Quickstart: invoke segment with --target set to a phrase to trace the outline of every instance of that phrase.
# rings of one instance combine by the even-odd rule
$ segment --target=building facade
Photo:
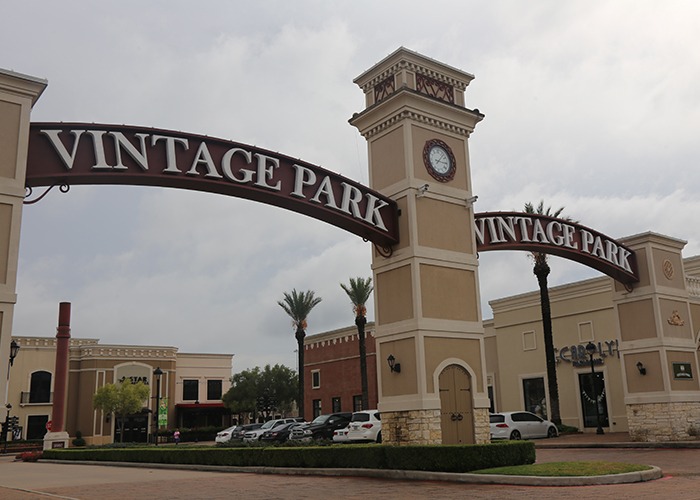
[[[662,282],[656,287],[671,297],[661,297],[651,317],[635,308],[628,314],[615,294],[633,295],[632,291],[621,290],[618,283],[606,276],[551,287],[549,291],[555,352],[560,412],[563,424],[577,428],[583,432],[597,432],[599,426],[606,432],[629,432],[633,439],[641,441],[670,441],[691,438],[700,434],[700,397],[698,393],[699,366],[697,353],[700,343],[700,255],[676,261],[664,248],[647,251],[658,264]],[[491,412],[525,410],[549,418],[551,405],[549,395],[539,290],[489,301],[494,317],[484,321],[486,377]],[[306,350],[306,403],[328,414],[335,395],[357,396],[360,390],[357,342],[353,340],[354,327],[307,337]],[[644,239],[670,244],[680,241],[649,233]],[[376,369],[370,376],[370,399],[376,402]],[[386,363],[378,358],[368,335],[368,354],[375,363]],[[638,288],[643,291],[652,278],[643,275]],[[585,349],[590,342],[595,348],[592,358]],[[317,373],[317,387],[312,386],[313,373]],[[676,270],[669,272],[669,262]],[[647,294],[643,301],[652,301]]]
[[[305,399],[304,407],[308,409],[307,420],[319,415],[337,412],[349,412],[362,410],[359,345],[358,329],[353,326],[306,337],[304,343],[304,378],[305,382],[304,395]],[[377,367],[374,323],[369,322],[365,327],[365,337],[367,364],[369,409],[377,409]]]
[[[72,439],[79,431],[88,444],[104,444],[120,440],[119,427],[113,416],[93,409],[92,402],[93,396],[100,387],[127,379],[135,383],[142,382],[150,387],[151,393],[141,412],[126,419],[124,429],[124,441],[147,442],[155,432],[154,412],[157,397],[167,416],[161,423],[159,430],[229,425],[231,417],[221,400],[223,394],[229,389],[233,354],[202,354],[180,353],[176,347],[119,345],[101,344],[98,339],[71,338],[69,352],[69,373],[67,386],[65,428]],[[47,431],[52,417],[55,377],[56,339],[49,337],[13,337],[20,350],[10,370],[7,398],[8,414],[18,417],[19,425],[13,437],[17,439],[41,439]],[[162,372],[159,382],[153,373],[158,367]]]

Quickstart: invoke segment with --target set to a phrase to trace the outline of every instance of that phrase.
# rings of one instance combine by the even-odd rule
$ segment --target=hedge
[[[505,441],[497,443],[481,445],[440,445],[408,446],[374,445],[279,447],[252,447],[238,448],[175,446],[152,447],[66,449],[45,450],[43,458],[59,460],[128,462],[249,467],[253,466],[319,468],[356,468],[433,471],[442,472],[468,472],[485,468],[528,464],[535,463],[535,445],[529,441]]]

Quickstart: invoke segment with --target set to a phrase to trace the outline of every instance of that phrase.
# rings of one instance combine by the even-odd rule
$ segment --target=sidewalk
[[[563,434],[556,438],[542,439],[533,440],[537,449],[552,448],[700,448],[700,440],[696,441],[650,442],[646,442],[632,441],[628,432],[607,433],[600,435],[593,432],[583,433]]]

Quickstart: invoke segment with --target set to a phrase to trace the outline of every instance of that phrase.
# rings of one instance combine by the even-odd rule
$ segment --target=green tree
[[[231,378],[232,385],[222,399],[226,407],[239,416],[239,421],[243,421],[243,415],[252,414],[254,421],[259,408],[258,401],[261,396],[266,394],[275,405],[275,409],[285,414],[291,411],[296,396],[297,384],[297,376],[295,371],[285,366],[276,364],[272,367],[267,364],[263,370],[257,367],[234,374]]]
[[[294,288],[291,293],[284,292],[282,301],[278,301],[278,305],[292,318],[292,323],[295,328],[295,335],[297,340],[298,354],[298,365],[299,369],[298,378],[298,400],[299,416],[305,419],[304,412],[304,347],[303,343],[306,335],[305,330],[307,326],[307,318],[311,311],[322,299],[319,297],[315,297],[315,292],[308,290],[305,292],[297,292]]]
[[[131,415],[140,411],[150,394],[150,388],[141,381],[133,385],[128,378],[118,384],[107,384],[97,390],[93,397],[93,408],[101,410],[107,413],[116,415],[118,418],[120,433],[120,442],[123,442],[125,420],[127,416]]]
[[[368,383],[365,334],[366,316],[366,304],[373,290],[372,281],[371,277],[366,278],[358,277],[356,278],[350,278],[350,285],[340,284],[341,288],[345,291],[353,305],[353,311],[355,314],[355,322],[358,332],[361,382],[362,400],[362,410],[369,410]]]
[[[551,308],[548,290],[548,276],[550,272],[547,253],[531,252],[534,263],[533,272],[537,278],[539,286],[544,339],[550,408],[549,417],[553,423],[560,426],[561,422],[559,403],[558,383],[557,379],[551,316]],[[558,219],[565,208],[562,207],[553,212],[550,206],[545,208],[543,199],[536,207],[530,202],[526,203],[524,208],[526,213],[549,216]],[[572,221],[569,217],[563,217],[563,220]]]

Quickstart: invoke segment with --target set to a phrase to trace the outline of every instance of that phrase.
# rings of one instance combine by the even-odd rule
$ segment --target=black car
[[[290,435],[290,439],[300,440],[319,439],[332,439],[334,430],[346,427],[349,423],[352,417],[352,412],[340,412],[331,414],[321,415],[315,418],[310,424],[294,429]]]
[[[304,425],[302,422],[293,422],[289,423],[285,423],[277,426],[269,430],[264,432],[260,437],[260,441],[269,441],[283,442],[289,439],[290,432],[296,427]]]

